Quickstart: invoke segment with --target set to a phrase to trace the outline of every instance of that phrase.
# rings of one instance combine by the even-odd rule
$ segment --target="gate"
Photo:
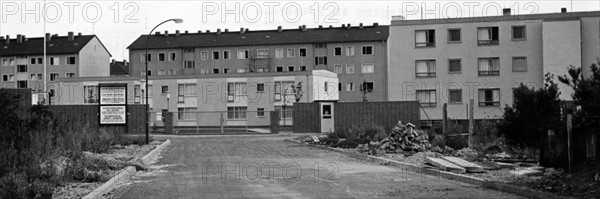
[[[282,111],[250,111],[233,109],[229,111],[190,111],[166,112],[152,112],[150,126],[152,132],[172,134],[273,134],[279,132],[280,126],[291,125],[291,112],[286,114]]]

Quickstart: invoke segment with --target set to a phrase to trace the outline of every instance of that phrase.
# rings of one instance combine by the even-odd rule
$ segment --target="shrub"
[[[352,143],[346,146],[351,148],[359,144],[364,144],[373,141],[380,141],[383,139],[388,137],[384,127],[378,124],[374,123],[369,123],[365,125],[354,126],[340,131],[333,132],[328,134],[328,138],[333,139],[337,139],[342,138],[346,139],[345,143]]]

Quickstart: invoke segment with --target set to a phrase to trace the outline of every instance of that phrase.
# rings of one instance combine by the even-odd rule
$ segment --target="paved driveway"
[[[291,143],[283,142],[283,136],[186,136],[170,137],[172,145],[162,153],[163,157],[150,171],[136,173],[128,184],[117,189],[114,193],[114,198],[520,198],[514,195],[438,178],[400,170],[372,163],[359,161],[334,152],[311,148]]]

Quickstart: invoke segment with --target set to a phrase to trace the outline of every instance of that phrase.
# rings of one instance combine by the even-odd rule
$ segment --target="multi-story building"
[[[28,38],[24,35],[17,35],[16,39],[12,39],[7,34],[6,38],[0,36],[0,73],[2,77],[0,84],[0,88],[31,88],[35,91],[43,91],[46,84],[55,84],[58,78],[67,78],[101,76],[109,76],[109,68],[110,54],[96,35],[83,35],[80,33],[76,35],[70,31],[67,36],[50,35],[48,32],[45,36],[46,44],[46,54],[44,55],[44,37]],[[52,89],[47,91],[52,93]]]
[[[361,89],[363,84],[367,92],[366,97],[368,101],[385,101],[387,97],[387,50],[388,26],[379,26],[376,22],[371,26],[345,24],[340,27],[322,27],[307,29],[305,25],[295,29],[284,29],[251,31],[242,28],[238,31],[222,30],[193,33],[187,32],[163,33],[157,32],[152,35],[142,35],[128,47],[130,59],[130,76],[145,76],[145,61],[148,61],[148,75],[153,77],[168,76],[176,78],[182,75],[205,75],[212,74],[225,78],[232,74],[261,73],[275,72],[284,74],[300,71],[327,70],[337,73],[339,78],[339,95],[341,101],[363,101],[363,95]],[[147,39],[148,54],[145,53]]]
[[[567,67],[571,65],[584,67],[585,74],[590,72],[589,66],[600,58],[600,12],[579,12],[567,13],[565,9],[560,13],[525,15],[511,15],[510,10],[505,9],[502,16],[445,19],[407,20],[401,16],[394,17],[390,27],[389,50],[388,91],[389,101],[406,100],[419,100],[422,107],[421,120],[440,120],[443,116],[443,104],[447,103],[448,117],[452,119],[467,119],[469,100],[474,100],[474,119],[496,119],[502,116],[504,107],[513,105],[513,89],[522,83],[539,88],[544,86],[544,74],[549,73],[556,75],[567,74]],[[566,85],[559,83],[562,99],[569,99],[572,92]]]

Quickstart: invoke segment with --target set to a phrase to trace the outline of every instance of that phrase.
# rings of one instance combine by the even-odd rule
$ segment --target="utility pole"
[[[468,136],[468,148],[471,148],[471,150],[473,146],[473,142],[474,124],[474,99],[470,99],[469,106],[469,117]]]

